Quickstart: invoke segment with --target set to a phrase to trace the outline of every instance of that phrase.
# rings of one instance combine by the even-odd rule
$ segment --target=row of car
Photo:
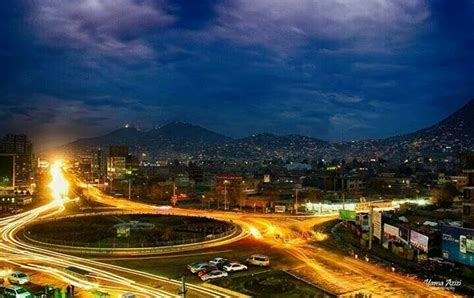
[[[0,296],[2,297],[15,298],[28,298],[32,296],[31,293],[22,287],[17,285],[10,285],[12,286],[3,287],[5,286],[0,286]]]
[[[219,278],[226,277],[228,276],[229,272],[234,272],[246,270],[248,269],[247,265],[242,264],[238,262],[219,257],[217,257],[207,262],[196,262],[191,264],[187,266],[191,273],[198,275],[201,280],[206,281]],[[251,256],[246,260],[248,265],[263,266],[270,266],[270,261],[268,257],[263,255],[256,254]]]
[[[30,283],[30,277],[25,273],[17,271],[10,273],[12,271],[3,269],[0,274],[2,279],[7,279],[10,286],[5,286],[0,284],[0,297],[17,298],[50,297],[54,292],[54,288],[47,286],[42,287],[35,285],[28,285],[28,290],[19,285],[25,285]]]
[[[6,277],[10,285],[11,286],[6,286],[0,285],[0,296],[3,297],[21,298],[32,297],[31,293],[27,290],[19,285],[23,285],[29,283],[30,279],[28,275],[22,272],[12,272],[11,274],[9,270],[2,270],[2,278]]]

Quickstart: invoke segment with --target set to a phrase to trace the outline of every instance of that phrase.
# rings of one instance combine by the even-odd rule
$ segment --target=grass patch
[[[329,295],[322,290],[297,279],[283,271],[270,270],[260,273],[248,275],[243,275],[212,281],[213,284],[239,292],[254,297],[279,297],[283,298],[312,297],[329,297]]]
[[[208,235],[217,235],[228,231],[233,227],[228,223],[202,217],[172,216],[174,215],[122,215],[118,216],[94,216],[75,218],[67,218],[36,224],[27,229],[28,236],[39,241],[57,244],[92,247],[147,247],[169,245],[184,243],[189,240],[204,241]],[[151,224],[151,228],[143,229],[131,229],[129,237],[118,237],[116,229],[114,225],[132,222],[130,221],[136,221]]]

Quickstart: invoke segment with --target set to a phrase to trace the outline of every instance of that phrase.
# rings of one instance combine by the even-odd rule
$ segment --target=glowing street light
[[[63,169],[63,165],[61,161],[57,161],[50,166],[50,172],[52,179],[48,186],[51,190],[52,195],[53,199],[56,203],[61,204],[68,198],[69,184],[64,176]]]
[[[228,210],[227,201],[227,186],[230,182],[228,180],[224,180],[223,182],[224,186],[224,210]]]

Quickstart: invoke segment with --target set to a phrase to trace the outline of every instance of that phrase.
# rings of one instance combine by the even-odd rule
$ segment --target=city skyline
[[[474,30],[474,0],[226,0],[4,0],[0,5],[0,227],[0,297],[128,298],[175,297],[190,298],[303,297],[474,297]]]
[[[184,1],[120,1],[41,2],[7,1],[1,11],[5,28],[0,34],[5,43],[0,46],[0,61],[5,67],[1,73],[0,114],[1,133],[11,132],[26,133],[43,145],[58,145],[78,138],[99,135],[128,123],[148,129],[173,121],[193,123],[232,137],[240,137],[261,132],[306,135],[327,140],[344,140],[378,138],[409,132],[432,125],[455,111],[473,97],[472,33],[464,29],[472,27],[473,4],[467,0],[454,3],[418,1],[402,5],[395,1],[369,1],[363,3],[336,1],[313,3],[305,0],[291,5],[284,1],[276,3],[258,1],[252,6],[245,1],[188,3]]]

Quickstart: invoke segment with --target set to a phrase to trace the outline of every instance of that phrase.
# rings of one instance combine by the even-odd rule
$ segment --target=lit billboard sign
[[[410,244],[414,247],[422,251],[427,252],[428,252],[428,248],[429,238],[428,236],[424,235],[413,230],[411,230],[410,233]]]
[[[474,266],[474,229],[469,229],[457,227],[447,226],[442,226],[442,246],[443,258],[447,259],[451,261],[461,263],[470,266]]]
[[[395,239],[399,240],[400,231],[399,233],[399,228],[385,223],[383,227],[384,227],[384,235],[386,238]]]
[[[10,189],[14,188],[14,168],[15,164],[14,155],[0,155],[0,189]]]
[[[339,218],[343,220],[352,221],[356,221],[356,217],[357,213],[354,211],[350,210],[346,210],[340,209],[339,212]]]

